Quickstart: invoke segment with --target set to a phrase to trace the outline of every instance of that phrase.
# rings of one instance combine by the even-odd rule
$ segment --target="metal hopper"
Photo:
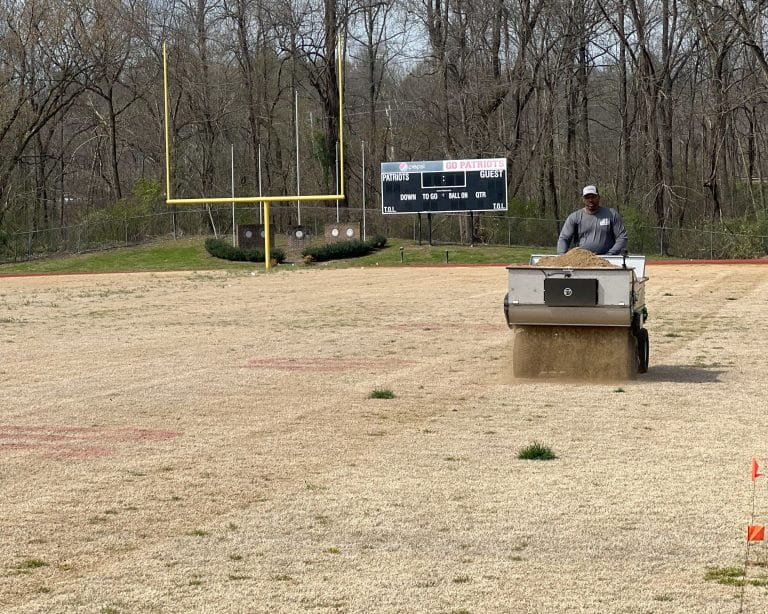
[[[515,329],[513,368],[516,376],[531,377],[543,374],[578,375],[589,369],[594,376],[623,377],[646,372],[648,368],[649,344],[647,331],[643,326],[647,318],[645,302],[645,256],[600,256],[606,263],[605,267],[538,266],[540,260],[545,257],[550,261],[555,257],[532,255],[528,266],[508,266],[508,291],[504,301],[505,316],[509,327]]]

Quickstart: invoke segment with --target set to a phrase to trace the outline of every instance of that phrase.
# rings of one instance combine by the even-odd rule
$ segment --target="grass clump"
[[[395,398],[394,392],[389,389],[375,389],[369,393],[368,398],[373,399],[391,399]]]
[[[37,558],[33,558],[29,559],[26,559],[17,565],[17,569],[22,570],[36,569],[41,567],[48,566],[47,562],[41,559]]]
[[[759,587],[764,587],[768,586],[768,577],[764,576],[759,576],[747,579],[745,576],[744,571],[741,567],[711,567],[706,570],[704,577],[706,581],[712,581],[723,585],[741,587],[747,585]]]
[[[744,569],[737,567],[714,567],[712,568],[707,568],[704,577],[706,581],[713,581],[719,584],[734,586],[742,586],[744,583]]]
[[[463,575],[453,578],[453,583],[459,584],[468,583],[472,580],[471,579],[468,575]]]
[[[201,529],[197,528],[187,533],[187,535],[197,537],[204,537],[209,535],[208,531]]]
[[[552,460],[557,458],[551,448],[538,442],[534,442],[519,451],[518,458],[522,460]]]

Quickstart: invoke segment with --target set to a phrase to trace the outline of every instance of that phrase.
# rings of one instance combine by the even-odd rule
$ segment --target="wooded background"
[[[708,233],[709,250],[717,255],[760,255],[768,248],[766,130],[768,119],[767,0],[388,0],[0,0],[0,247],[19,233],[42,233],[54,244],[73,225],[164,214],[164,166],[162,44],[167,42],[174,197],[230,196],[232,158],[236,196],[259,194],[259,157],[264,195],[335,193],[338,130],[337,35],[343,40],[346,202],[341,204],[345,219],[360,220],[364,177],[369,229],[408,236],[413,230],[413,216],[381,216],[378,167],[382,161],[488,157],[508,158],[509,212],[460,221],[460,239],[515,241],[521,222],[542,229],[524,240],[552,239],[565,216],[579,205],[582,184],[600,185],[604,203],[621,210],[634,241],[659,252],[689,253],[690,238]],[[231,231],[231,213],[222,207],[201,217],[210,230]],[[284,226],[296,222],[296,205],[279,205],[277,221]],[[335,218],[335,203],[315,203],[318,219]],[[253,208],[239,212],[238,222],[259,215]],[[299,146],[300,185],[297,189],[296,134]]]

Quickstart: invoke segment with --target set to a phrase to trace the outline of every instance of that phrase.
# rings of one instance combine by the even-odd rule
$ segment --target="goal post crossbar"
[[[176,205],[191,204],[241,204],[265,202],[284,202],[305,201],[328,200],[340,200],[344,199],[344,194],[337,194],[331,195],[324,194],[320,195],[271,196],[226,197],[204,198],[190,198],[166,199],[166,204],[174,206]]]

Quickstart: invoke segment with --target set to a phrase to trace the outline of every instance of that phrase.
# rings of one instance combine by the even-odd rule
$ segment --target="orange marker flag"
[[[757,461],[753,456],[751,463],[751,477],[752,481],[756,481],[757,477],[761,477],[765,474],[758,473],[758,465]]]
[[[765,539],[765,525],[748,525],[747,534],[747,542],[762,541]]]

